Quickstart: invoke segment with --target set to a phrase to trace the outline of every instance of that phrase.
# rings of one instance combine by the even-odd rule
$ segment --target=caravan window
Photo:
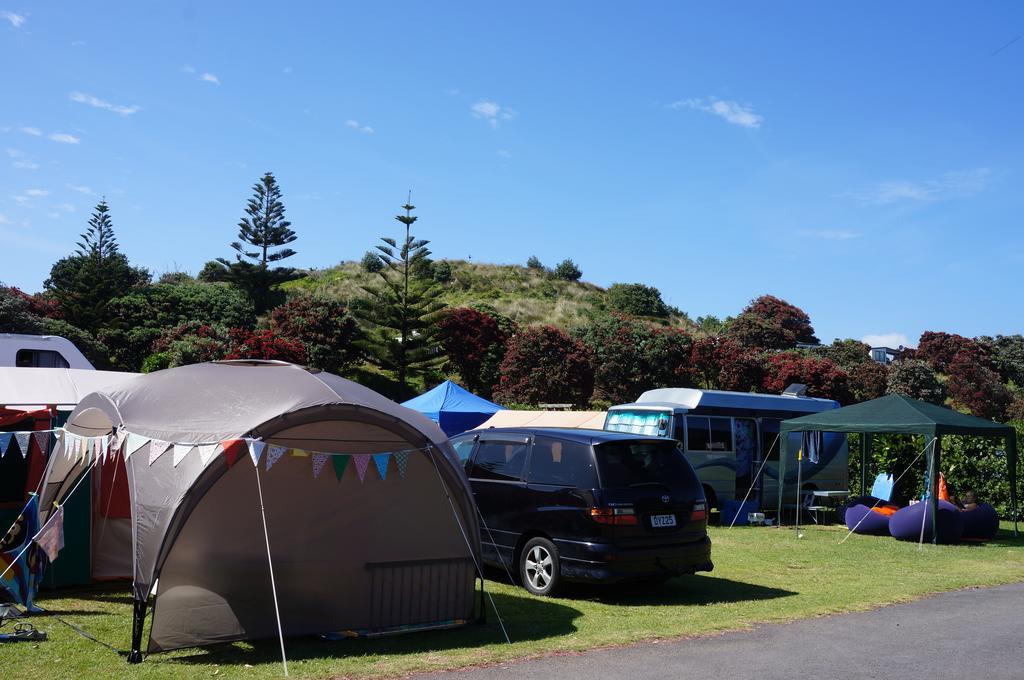
[[[732,422],[730,418],[721,417],[687,416],[687,439],[686,450],[691,451],[706,451],[727,452],[733,450],[733,441]]]
[[[16,352],[16,367],[23,367],[64,368],[69,368],[70,364],[59,352],[48,350],[21,349]]]

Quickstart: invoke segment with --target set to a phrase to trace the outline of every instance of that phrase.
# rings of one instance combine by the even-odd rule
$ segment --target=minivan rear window
[[[597,477],[589,445],[537,436],[534,442],[530,458],[527,481],[534,484],[569,486],[577,488],[591,489],[597,487]]]
[[[649,484],[662,484],[673,488],[690,487],[700,488],[695,472],[680,450],[675,442],[626,441],[604,443],[595,447],[603,487],[619,488]]]

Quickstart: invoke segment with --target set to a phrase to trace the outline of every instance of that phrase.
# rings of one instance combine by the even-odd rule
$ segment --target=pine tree
[[[59,305],[63,318],[71,324],[95,334],[110,322],[108,307],[111,300],[129,293],[131,289],[149,282],[150,276],[148,270],[132,267],[125,256],[119,251],[108,204],[104,198],[95,208],[85,232],[81,234],[75,254],[58,260],[51,269],[50,276],[44,284],[45,288],[52,292]]]
[[[118,253],[118,246],[113,230],[113,226],[108,206],[104,197],[96,207],[88,223],[87,229],[81,236],[82,241],[78,243],[77,255],[93,257],[101,262]]]
[[[246,291],[252,300],[258,314],[273,306],[278,295],[275,289],[280,283],[297,278],[294,268],[281,267],[269,268],[269,264],[294,256],[297,252],[284,246],[298,239],[289,222],[285,218],[285,209],[281,196],[281,192],[273,173],[267,172],[253,187],[253,195],[248,201],[244,216],[239,223],[238,241],[232,242],[231,246],[236,252],[236,260],[232,262],[224,258],[217,260],[226,270],[220,278],[230,281]]]
[[[403,388],[408,388],[409,377],[422,374],[438,365],[443,358],[435,350],[436,322],[439,312],[445,306],[438,300],[441,290],[433,279],[417,275],[417,271],[429,257],[428,240],[413,238],[411,227],[419,218],[412,216],[411,193],[409,200],[402,208],[406,213],[394,217],[405,226],[405,235],[401,245],[394,239],[382,236],[383,245],[376,245],[378,257],[384,266],[378,273],[382,286],[362,288],[368,296],[357,313],[370,332],[362,346],[373,364],[394,375]]]

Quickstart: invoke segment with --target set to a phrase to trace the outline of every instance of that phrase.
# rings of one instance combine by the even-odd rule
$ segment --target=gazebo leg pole
[[[132,627],[131,650],[126,661],[130,664],[137,664],[142,662],[141,645],[147,606],[146,599],[139,599],[137,594],[133,600],[133,618]]]
[[[866,495],[866,485],[867,473],[866,468],[867,462],[868,440],[869,434],[865,433],[860,433],[860,456],[861,460],[860,479],[860,494],[862,497]]]

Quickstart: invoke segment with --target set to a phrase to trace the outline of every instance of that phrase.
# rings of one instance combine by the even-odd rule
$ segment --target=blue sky
[[[422,236],[432,239],[435,256],[521,264],[533,253],[549,264],[571,256],[594,283],[646,281],[691,316],[734,314],[759,293],[777,294],[807,310],[822,340],[896,333],[914,342],[922,330],[946,330],[970,335],[1022,332],[1022,102],[1024,7],[1018,3],[529,3],[106,3],[0,3],[0,235],[9,246],[0,281],[39,291],[53,261],[70,252],[99,196],[107,196],[123,252],[152,271],[198,270],[207,259],[227,255],[252,184],[267,169],[277,174],[298,239],[295,266],[322,267],[361,256],[380,234],[396,235],[393,216],[411,188]]]

